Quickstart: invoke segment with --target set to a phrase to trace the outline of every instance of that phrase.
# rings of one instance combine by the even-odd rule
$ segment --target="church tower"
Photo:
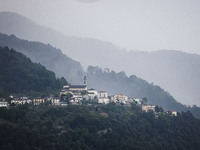
[[[88,77],[84,76],[84,85],[87,86],[87,78]]]

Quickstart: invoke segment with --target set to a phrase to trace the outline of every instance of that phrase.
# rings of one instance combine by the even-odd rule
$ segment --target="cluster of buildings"
[[[56,105],[60,105],[60,99],[59,97],[49,96],[51,97],[41,98],[34,98],[32,101],[31,99],[27,97],[23,97],[13,98],[13,96],[10,96],[11,99],[10,104],[6,100],[5,98],[0,98],[0,107],[9,107],[11,105],[18,105],[31,104],[35,105],[46,104]]]
[[[92,88],[91,89],[87,89],[87,79],[85,75],[84,80],[84,84],[82,85],[71,85],[63,86],[63,88],[60,93],[61,100],[62,99],[68,99],[69,102],[73,104],[76,103],[81,103],[82,100],[93,100],[99,103],[106,104],[111,103],[109,102],[122,103],[127,104],[131,102],[133,102],[134,99],[127,99],[129,98],[125,95],[121,94],[116,94],[112,96],[108,97],[108,93],[105,91],[98,91]],[[70,97],[68,96],[71,95]]]
[[[139,98],[130,98],[127,96],[123,94],[117,94],[110,96],[107,95],[109,94],[105,91],[98,91],[92,88],[93,89],[87,89],[87,79],[88,78],[84,77],[84,84],[82,85],[70,85],[64,86],[60,93],[60,97],[65,97],[69,98],[68,99],[71,104],[81,104],[81,101],[84,100],[92,100],[102,104],[107,104],[111,102],[118,103],[122,104],[129,105],[132,103],[135,103],[142,106],[142,111],[146,112],[150,111],[154,111],[155,113],[155,107],[156,106],[143,103],[143,101]],[[171,114],[176,116],[178,112],[174,111],[170,111]],[[67,97],[68,96],[66,95],[72,95],[69,97]],[[169,112],[164,112],[166,113],[170,112],[168,111]]]
[[[56,105],[60,105],[60,98],[59,97],[49,96],[50,97],[42,98],[34,98],[32,104],[33,102],[33,105],[47,104]]]
[[[0,98],[0,107],[8,107],[9,105],[5,98]]]
[[[27,97],[21,97],[19,98],[15,98],[11,100],[11,104],[20,105],[27,104],[25,103],[31,104],[32,102],[32,100]]]
[[[11,101],[11,105],[14,104],[15,105],[32,104],[34,105],[47,104],[59,106],[67,106],[68,104],[77,105],[81,105],[83,100],[91,100],[98,103],[103,104],[107,104],[111,102],[113,102],[119,104],[129,105],[132,103],[138,104],[142,107],[142,111],[146,112],[150,111],[150,110],[155,112],[155,106],[143,103],[143,101],[139,98],[130,98],[127,96],[123,94],[117,94],[110,96],[107,95],[109,94],[105,91],[98,91],[92,88],[91,89],[87,89],[87,79],[85,75],[83,85],[65,85],[60,92],[60,96],[58,97],[51,96],[44,98],[35,98],[32,100],[27,97],[14,98],[13,97]],[[8,102],[4,99],[0,99],[0,107],[8,107]],[[176,116],[177,112],[175,111],[169,112],[175,116]],[[166,113],[170,113],[168,112],[166,112]]]

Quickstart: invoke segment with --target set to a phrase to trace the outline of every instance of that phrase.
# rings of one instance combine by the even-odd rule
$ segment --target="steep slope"
[[[96,67],[89,67],[87,75],[88,77],[88,81],[89,87],[93,87],[99,90],[105,90],[109,92],[109,94],[123,93],[131,97],[147,97],[150,103],[161,106],[165,109],[170,110],[184,111],[190,109],[196,117],[200,117],[200,111],[198,107],[188,108],[179,103],[176,102],[172,96],[167,93],[162,89],[158,86],[151,85],[147,82],[133,75],[128,78],[125,73],[121,72],[122,73],[115,73],[113,70],[111,73],[107,73],[103,72],[100,68]],[[20,64],[18,65],[18,61],[12,61],[13,57],[9,58],[3,53],[1,57],[1,74],[0,81],[1,85],[0,87],[1,91],[0,95],[5,94],[7,91],[16,93],[20,92],[25,93],[29,93],[34,90],[39,91],[47,89],[49,85],[54,86],[48,78],[48,74],[45,71],[43,66],[43,69],[39,69],[40,71],[36,72],[37,76],[34,78],[28,78],[33,75],[26,69],[34,67],[29,66],[30,62],[31,61],[23,62],[24,58],[26,60],[28,59],[24,56],[20,58],[23,64],[27,64],[24,69],[23,65]],[[1,35],[4,39],[6,44],[10,45],[10,47],[16,47],[13,45],[17,45],[18,50],[25,53],[33,58],[40,58],[41,62],[45,61],[42,56],[48,55],[49,51],[44,44],[36,42],[30,42],[18,39],[14,36]],[[59,80],[53,83],[59,86],[60,89],[63,84],[63,80]],[[47,61],[49,66],[52,66],[52,55],[49,55]],[[37,45],[39,44],[40,46],[44,46],[44,50],[38,51]],[[26,50],[33,46],[36,52],[28,51]],[[10,49],[10,51],[14,56],[19,54]],[[12,70],[12,65],[16,64],[18,67],[14,67]],[[55,75],[50,75],[54,78],[51,79],[54,81]],[[76,80],[76,76],[72,76],[74,80],[79,81]],[[50,50],[53,47],[49,46]],[[9,52],[8,48],[5,49]],[[74,65],[69,63],[69,67],[70,65]],[[5,40],[6,38],[9,40]],[[30,47],[26,46],[30,45]],[[33,52],[33,56],[31,55]],[[40,81],[40,77],[42,78]],[[44,51],[47,50],[47,52]]]
[[[13,48],[19,52],[20,52],[31,58],[32,61],[35,62],[39,63],[43,65],[48,69],[54,71],[58,77],[62,77],[63,76],[68,79],[69,82],[74,83],[79,83],[82,81],[83,75],[83,69],[79,62],[75,61],[62,53],[61,50],[55,48],[48,44],[48,45],[38,42],[33,42],[19,39],[13,35],[10,36],[3,34],[0,33],[0,46],[8,46],[9,48]]]
[[[199,91],[200,85],[200,78],[199,80],[200,72],[200,56],[195,54],[190,54],[177,51],[161,50],[163,51],[152,52],[148,53],[136,52],[130,52],[130,55],[126,57],[125,63],[127,64],[128,62],[132,64],[129,68],[124,65],[124,67],[122,66],[127,72],[132,73],[150,82],[153,82],[164,88],[166,90],[170,92],[176,99],[182,103],[187,104],[193,105],[195,104],[200,105],[200,98],[199,100],[200,95]],[[134,61],[131,56],[135,56]]]
[[[100,66],[104,68],[107,67],[114,70],[119,71],[125,71],[129,75],[134,74],[141,77],[149,82],[153,82],[159,85],[168,91],[180,102],[191,105],[195,104],[200,105],[200,99],[199,101],[200,93],[198,90],[200,87],[200,82],[199,78],[200,74],[199,67],[200,69],[200,55],[195,55],[189,54],[177,51],[167,51],[169,50],[154,52],[143,52],[131,51],[129,52],[125,50],[112,45],[111,43],[89,38],[81,38],[65,36],[51,29],[40,26],[36,24],[30,20],[17,14],[13,13],[5,12],[0,12],[0,32],[10,34],[14,34],[19,37],[22,38],[36,41],[40,41],[46,43],[50,43],[59,48],[60,48],[67,54],[74,59],[79,60],[86,69],[88,65]]]
[[[124,72],[118,74],[112,71],[110,74],[105,74],[100,68],[96,67],[89,67],[87,72],[89,86],[95,88],[99,90],[105,90],[109,92],[109,94],[123,93],[131,97],[147,97],[150,103],[161,106],[167,110],[176,110],[181,111],[186,110],[186,107],[176,102],[173,97],[168,94],[158,86],[151,85],[147,82],[135,76],[127,77]],[[41,43],[37,42],[32,42],[16,38],[14,35],[8,36],[4,34],[0,34],[0,45],[7,45],[14,48],[28,56],[35,62],[39,62],[46,65],[50,70],[54,70],[57,74],[61,76],[70,77],[71,81],[78,81],[82,82],[81,75],[77,77],[77,75],[70,74],[71,71],[78,68],[72,63],[70,63],[71,59],[64,55],[58,50],[54,48],[49,45],[45,45]],[[61,62],[66,62],[66,68],[68,68],[68,70],[62,69],[65,68],[64,64]],[[67,71],[70,70],[68,75]],[[67,63],[66,60],[70,60]]]
[[[34,92],[52,92],[52,90],[56,90],[60,89],[63,85],[67,84],[66,80],[64,78],[58,79],[56,79],[55,75],[52,71],[46,70],[47,69],[43,66],[39,64],[34,63],[28,58],[22,54],[14,50],[7,47],[4,48],[0,47],[0,97],[3,97],[10,93],[20,93],[28,95]]]
[[[161,106],[166,110],[175,110],[180,112],[182,111],[186,111],[188,110],[192,112],[195,117],[200,118],[200,108],[195,106],[191,107],[188,107],[178,102],[167,92],[158,86],[153,84],[150,84],[146,81],[134,75],[129,76],[129,77],[123,72],[116,73],[115,71],[107,72],[98,67],[89,66],[87,72],[88,83],[88,87],[92,87],[95,88],[100,91],[101,90],[106,90],[109,94],[110,95],[118,93],[119,94],[124,94],[130,97],[135,97],[135,98],[139,97],[142,98],[146,97],[148,99],[148,103]]]
[[[138,76],[132,75],[129,77],[123,72],[121,72],[117,73],[113,71],[109,72],[104,72],[101,68],[97,67],[89,66],[88,69],[87,75],[88,81],[88,85],[89,87],[93,87],[99,90],[106,90],[110,95],[118,93],[121,94],[125,94],[129,96],[130,97],[141,97],[139,98],[147,97],[149,103],[162,106],[165,110],[172,110],[183,111],[186,107],[176,101],[170,94],[166,92],[158,86],[156,85],[150,84],[146,81],[137,77]]]

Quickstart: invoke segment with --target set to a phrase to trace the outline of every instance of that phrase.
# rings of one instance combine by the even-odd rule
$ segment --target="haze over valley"
[[[198,77],[200,74],[199,65],[200,67],[200,58],[198,54],[192,54],[184,52],[173,50],[162,50],[153,52],[135,51],[128,51],[125,49],[119,48],[108,42],[90,38],[81,38],[68,36],[60,33],[52,29],[48,28],[38,25],[30,20],[16,13],[2,12],[0,15],[1,22],[0,23],[0,32],[8,34],[13,34],[21,38],[36,41],[40,41],[45,43],[49,43],[56,47],[61,49],[66,55],[80,62],[84,69],[86,70],[89,65],[98,66],[112,70],[118,71],[124,71],[128,76],[133,74],[146,80],[149,82],[160,86],[173,95],[176,100],[184,104],[191,105],[200,105],[199,97],[200,97],[199,89],[200,81]],[[72,80],[69,80],[76,83],[76,79]],[[78,83],[80,80],[77,79]]]
[[[162,1],[158,0],[96,0],[58,0],[60,1],[52,0],[40,0],[36,2],[35,0],[1,0],[1,4],[0,11],[6,11],[15,12],[26,17],[43,26],[49,27],[58,31],[65,35],[81,37],[89,37],[111,42],[115,45],[128,50],[132,50],[155,51],[163,49],[174,50],[180,50],[186,52],[199,54],[200,48],[199,40],[200,42],[200,29],[199,31],[200,20],[199,16],[200,10],[200,2],[196,0],[187,1],[189,0],[166,0]]]

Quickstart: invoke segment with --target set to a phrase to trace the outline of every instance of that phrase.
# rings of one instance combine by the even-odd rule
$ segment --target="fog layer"
[[[101,1],[93,0],[36,0],[1,0],[0,11],[8,11],[17,12],[25,16],[42,25],[55,29],[64,34],[73,36],[84,37],[91,37],[111,42],[114,44],[124,48],[136,50],[143,50],[148,51],[166,49],[172,49],[196,53],[200,53],[200,16],[199,18],[200,10],[200,0],[99,0]]]
[[[76,60],[80,61],[85,68],[89,65],[96,65],[100,66],[104,68],[107,67],[114,70],[119,71],[123,70],[129,74],[134,74],[150,82],[154,82],[156,84],[160,86],[169,92],[180,102],[191,105],[195,104],[200,105],[199,96],[200,98],[199,88],[200,82],[199,78],[200,74],[200,55],[195,55],[189,54],[178,51],[170,51],[146,52],[141,52],[137,51],[127,52],[125,50],[115,47],[111,43],[87,38],[80,38],[65,36],[53,30],[43,27],[39,26],[27,19],[16,14],[10,13],[1,13],[0,16],[1,21],[0,24],[0,32],[10,34],[14,34],[21,38],[32,40],[40,41],[46,43],[50,43],[55,46],[62,49],[64,53]]]

